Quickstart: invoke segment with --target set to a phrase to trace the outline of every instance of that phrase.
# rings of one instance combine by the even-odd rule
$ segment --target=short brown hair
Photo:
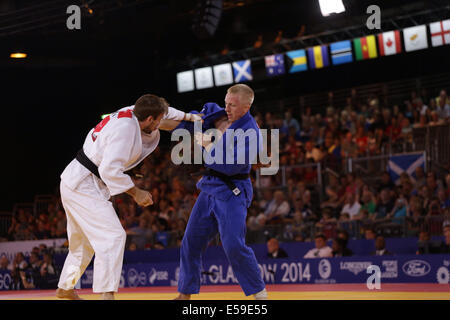
[[[152,94],[147,94],[142,96],[136,101],[135,106],[133,112],[139,121],[144,121],[147,117],[151,116],[156,119],[162,114],[167,114],[169,105],[165,99]]]
[[[232,86],[226,91],[229,93],[235,94],[239,94],[245,98],[246,100],[247,98],[250,105],[253,103],[254,97],[254,91],[248,85],[242,84],[237,84]]]

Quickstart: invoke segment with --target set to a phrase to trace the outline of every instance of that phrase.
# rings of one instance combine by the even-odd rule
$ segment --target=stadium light
[[[27,57],[27,54],[26,53],[16,52],[15,53],[11,53],[10,56],[10,58],[17,59],[22,59]]]
[[[342,0],[319,0],[320,9],[323,16],[329,16],[333,13],[338,14],[346,11],[343,3]]]

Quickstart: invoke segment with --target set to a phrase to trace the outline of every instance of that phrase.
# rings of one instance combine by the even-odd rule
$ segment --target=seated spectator
[[[445,192],[444,188],[443,188],[438,191],[438,197],[437,197],[440,203],[440,206],[442,210],[445,210],[446,208],[450,208],[450,194],[448,195],[446,195],[446,190]]]
[[[346,230],[342,229],[339,229],[337,233],[337,238],[341,240],[342,240],[342,244],[347,255],[351,256],[353,253],[351,249],[347,248],[349,240],[349,234]]]
[[[162,250],[165,249],[165,245],[161,242],[157,241],[154,246],[154,249],[158,250]]]
[[[57,289],[57,284],[59,280],[59,273],[54,264],[52,254],[48,252],[44,254],[42,263],[40,269],[40,281],[37,285],[38,288],[43,289]]]
[[[12,269],[12,265],[10,265],[10,261],[8,259],[5,255],[2,255],[1,259],[0,257],[0,271],[11,271]]]
[[[340,238],[334,238],[332,244],[332,255],[333,257],[337,257],[352,256],[353,253],[352,252],[350,249],[346,248],[346,242],[344,239]]]
[[[364,190],[362,195],[361,200],[362,205],[360,210],[367,210],[369,217],[372,217],[374,215],[376,208],[376,200],[374,195],[371,191],[366,189],[367,190]]]
[[[445,90],[441,90],[440,96],[436,98],[436,105],[437,103],[436,110],[442,119],[446,119],[450,118],[450,104],[449,99]]]
[[[15,270],[24,271],[28,266],[27,260],[26,262],[23,252],[18,252],[16,255],[12,264],[12,269]]]
[[[273,199],[273,192],[269,189],[267,189],[262,192],[263,196],[261,200],[259,200],[258,204],[260,209],[264,212],[267,208],[269,204]]]
[[[321,150],[318,148],[314,146],[312,141],[307,141],[305,144],[306,155],[306,159],[313,159],[314,162],[320,162],[324,156]]]
[[[428,231],[422,231],[419,233],[418,248],[416,254],[427,254],[440,253],[441,245],[441,243],[437,243],[433,241],[431,241],[431,239],[430,235]]]
[[[449,254],[450,252],[450,221],[448,220],[443,223],[443,227],[444,241],[441,246],[439,253],[444,254]]]
[[[330,209],[329,208],[325,208],[322,212],[322,218],[320,221],[316,223],[316,227],[321,229],[321,232],[328,238],[332,238],[334,235],[337,226],[337,222],[336,218],[332,217],[332,214]]]
[[[401,224],[407,215],[409,210],[407,202],[405,198],[401,197],[402,198],[398,198],[394,207],[390,213],[388,214],[387,218],[392,219],[393,224],[394,223]]]
[[[346,230],[340,229],[339,229],[337,233],[337,238],[345,240],[345,246],[347,246],[349,239],[349,234]]]
[[[441,181],[439,180],[437,180],[436,173],[432,171],[428,171],[426,177],[426,185],[432,197],[437,197],[438,193],[438,189],[439,190],[443,188],[443,185]]]
[[[346,199],[343,209],[342,207],[341,215],[344,213],[348,213],[351,219],[353,220],[358,214],[361,208],[361,207],[360,203],[356,200],[356,196],[353,193],[349,192],[346,195]]]
[[[375,251],[371,253],[373,254],[371,255],[381,256],[388,255],[392,255],[392,253],[387,250],[385,244],[385,240],[383,236],[378,236],[375,241]]]
[[[290,210],[289,203],[285,199],[283,192],[278,190],[274,194],[274,198],[269,204],[264,214],[266,215],[267,223],[270,224],[274,224],[281,223],[284,217],[286,217]]]
[[[50,233],[46,226],[46,224],[44,221],[40,220],[38,220],[37,223],[37,228],[35,234],[36,238],[39,239],[49,239],[50,237]]]
[[[367,230],[366,228],[364,235],[365,233],[365,239],[368,240],[375,240],[376,238],[376,234],[374,229],[370,228],[368,228]]]
[[[294,128],[296,133],[300,131],[300,126],[297,120],[298,119],[296,119],[292,117],[292,113],[290,111],[286,111],[288,112],[285,112],[285,118],[283,122],[283,127],[287,128],[289,130],[290,128]]]
[[[392,201],[391,196],[389,189],[386,188],[381,190],[378,203],[375,209],[376,214],[373,216],[375,220],[378,220],[386,218],[387,216],[392,210],[394,206],[394,201]]]
[[[287,258],[288,256],[286,252],[281,248],[279,247],[279,243],[277,239],[276,238],[272,238],[267,241],[267,252],[268,250],[267,257],[270,258]]]
[[[383,172],[381,176],[381,180],[378,186],[378,192],[381,192],[381,190],[386,189],[390,190],[390,191],[394,190],[395,186],[394,182],[391,179],[391,177],[389,173],[387,172]]]
[[[130,228],[126,230],[127,236],[131,237],[130,238],[130,241],[134,243],[136,245],[137,249],[142,250],[145,248],[146,244],[151,242],[153,237],[153,232],[151,228],[149,228],[147,224],[148,222],[146,218],[140,215],[139,220],[139,225],[135,227]]]
[[[316,234],[315,239],[315,248],[314,248],[310,250],[305,254],[304,258],[319,258],[332,257],[332,248],[326,245],[326,237],[322,234]]]
[[[340,206],[340,203],[338,193],[332,187],[328,186],[325,188],[325,192],[328,198],[328,199],[319,206],[322,208],[330,208],[333,210],[333,214]]]
[[[67,221],[66,216],[64,211],[60,209],[61,210],[57,210],[56,215],[53,222],[56,228],[55,233],[56,238],[63,238],[67,237],[67,228],[66,230],[67,225]]]

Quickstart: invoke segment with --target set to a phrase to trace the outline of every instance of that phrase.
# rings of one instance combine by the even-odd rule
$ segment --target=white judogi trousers
[[[67,232],[69,243],[69,253],[65,261],[58,285],[58,287],[66,290],[73,289],[89,264],[95,252],[93,279],[93,293],[112,292],[117,292],[120,282],[126,238],[126,234],[114,209],[112,204],[98,186],[93,175],[88,175],[78,186],[75,190],[70,189],[62,180],[60,187],[62,201],[67,217]]]

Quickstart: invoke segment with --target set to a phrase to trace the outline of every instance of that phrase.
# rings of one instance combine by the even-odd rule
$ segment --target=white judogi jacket
[[[98,166],[99,173],[102,180],[99,179],[80,163],[75,159],[67,166],[61,175],[61,180],[70,188],[74,190],[87,176],[92,175],[97,188],[108,200],[112,196],[122,193],[135,186],[130,176],[123,173],[137,165],[152,152],[158,145],[160,138],[160,133],[158,129],[153,131],[150,135],[141,131],[138,120],[132,112],[135,105],[123,108],[112,114],[107,117],[88,133],[83,146],[83,149],[87,157]],[[169,106],[168,112],[162,119],[183,120],[185,113]]]

